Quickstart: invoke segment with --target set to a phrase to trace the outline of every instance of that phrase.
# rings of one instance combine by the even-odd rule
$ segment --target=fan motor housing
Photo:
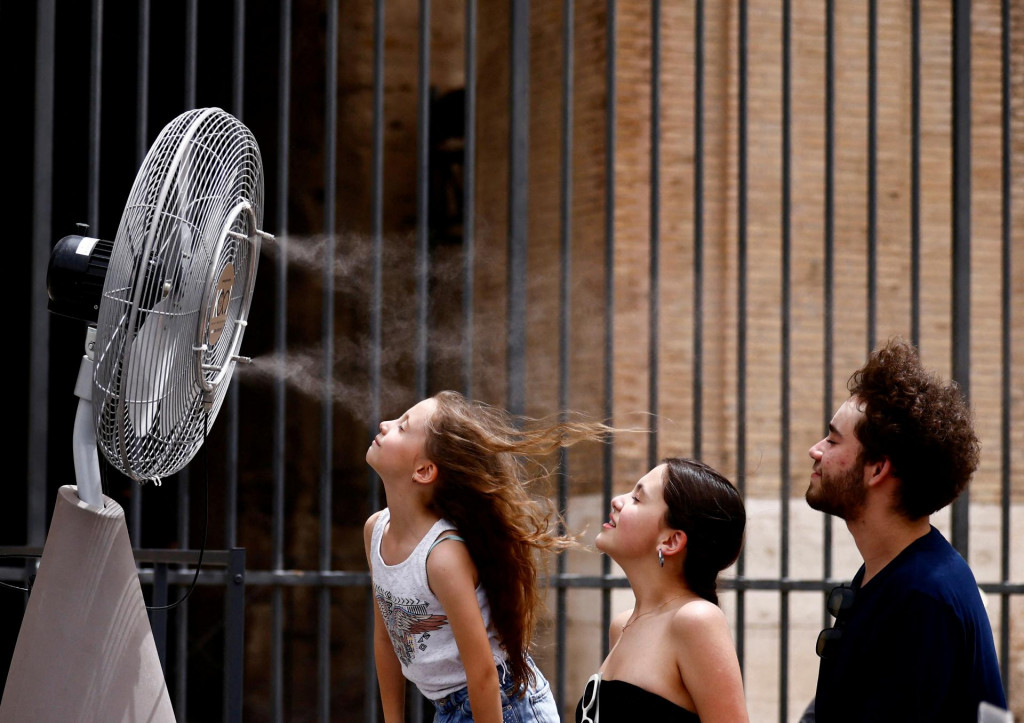
[[[68,235],[58,241],[51,253],[47,274],[48,310],[52,313],[96,324],[104,281],[108,268],[114,242],[80,235]]]

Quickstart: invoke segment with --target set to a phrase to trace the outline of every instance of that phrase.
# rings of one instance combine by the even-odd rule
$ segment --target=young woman
[[[576,709],[576,723],[614,723],[618,721],[737,722],[748,721],[739,666],[725,616],[717,604],[717,574],[736,560],[742,545],[746,511],[734,485],[712,468],[695,460],[670,458],[640,479],[629,493],[614,498],[609,519],[596,538],[596,546],[622,566],[636,599],[635,607],[615,617],[610,626],[610,652],[596,675],[592,676]]]
[[[546,425],[514,417],[501,410],[471,401],[453,392],[443,392],[417,404],[396,420],[383,422],[365,457],[383,480],[388,507],[368,518],[363,532],[376,600],[375,655],[386,722],[403,721],[405,679],[410,679],[435,706],[437,723],[520,721],[557,723],[559,717],[548,683],[528,655],[540,604],[537,551],[559,551],[574,542],[554,531],[555,516],[549,504],[530,496],[527,485],[534,479],[522,461],[523,455],[545,454],[576,441],[601,438],[608,429],[598,424],[571,422]]]

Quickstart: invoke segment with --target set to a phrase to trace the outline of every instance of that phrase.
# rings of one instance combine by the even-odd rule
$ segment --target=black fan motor
[[[79,235],[68,235],[58,241],[51,253],[47,274],[48,310],[53,313],[94,324],[98,322],[98,313],[104,281],[110,261],[113,242]]]

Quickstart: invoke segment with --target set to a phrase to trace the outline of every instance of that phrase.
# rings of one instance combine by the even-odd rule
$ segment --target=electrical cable
[[[30,559],[37,559],[41,558],[41,554],[33,554],[25,553],[23,554],[0,554],[0,559],[5,558]],[[0,581],[0,587],[7,588],[16,591],[24,593],[30,592],[30,587],[24,587],[3,581]]]

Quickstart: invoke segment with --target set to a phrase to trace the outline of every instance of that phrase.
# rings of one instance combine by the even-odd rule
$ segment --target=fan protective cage
[[[103,289],[98,317],[93,390],[97,442],[105,457],[120,471],[138,481],[158,480],[182,469],[201,447],[206,427],[215,421],[231,378],[248,315],[260,246],[263,205],[263,167],[258,145],[248,128],[232,115],[216,107],[185,112],[164,127],[148,153],[136,177],[117,232]]]

